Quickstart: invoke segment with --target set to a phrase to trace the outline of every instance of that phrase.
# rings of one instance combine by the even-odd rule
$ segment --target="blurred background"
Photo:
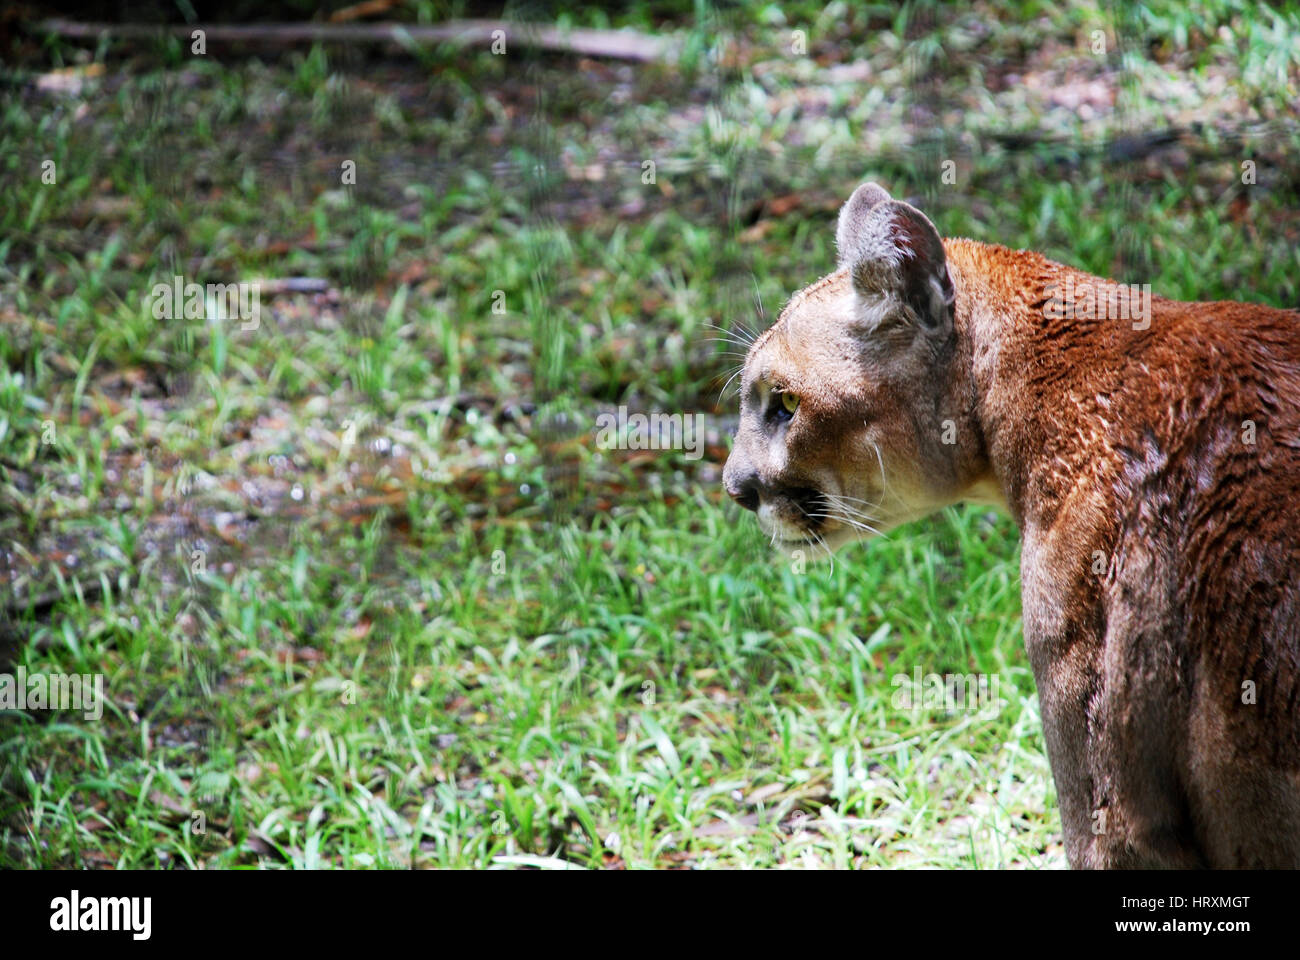
[[[1167,296],[1300,306],[1299,5],[1228,2],[875,4],[660,1],[609,3],[157,3],[16,4],[0,20],[0,672],[103,675],[107,700],[102,720],[57,710],[0,710],[0,865],[27,867],[730,867],[819,866],[1064,867],[1058,817],[1020,630],[1017,531],[1007,516],[962,506],[817,563],[777,555],[719,487],[738,405],[732,376],[748,339],[772,321],[790,294],[834,268],[834,215],[857,183],[872,178],[921,207],[944,233],[1022,248]],[[704,417],[702,453],[598,443],[597,417],[623,411]],[[895,678],[920,673],[996,676],[998,699],[959,709],[900,703]],[[199,310],[160,318],[154,288],[182,283],[256,285],[256,321]]]

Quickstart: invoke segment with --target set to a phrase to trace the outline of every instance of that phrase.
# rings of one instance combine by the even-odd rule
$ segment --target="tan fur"
[[[841,256],[857,230],[871,234],[849,251],[852,261],[795,296],[774,326],[751,347],[742,376],[742,418],[723,482],[784,548],[821,541],[835,547],[961,500],[1003,504],[1021,527],[1024,637],[1039,691],[1045,735],[1059,796],[1068,858],[1075,867],[1300,867],[1300,437],[1300,314],[1240,302],[1186,303],[1153,297],[1149,329],[1120,319],[1050,319],[1043,305],[1066,282],[1107,282],[1031,253],[956,238],[942,241],[943,257],[921,251],[926,218],[904,204],[882,213],[881,191],[841,217]],[[951,281],[950,327],[920,324],[929,267]],[[798,411],[784,424],[771,417],[771,386],[800,396]],[[901,284],[915,280],[909,309]]]

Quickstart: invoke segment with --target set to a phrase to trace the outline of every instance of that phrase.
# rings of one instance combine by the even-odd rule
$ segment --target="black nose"
[[[733,481],[733,484],[728,486],[727,493],[739,504],[744,508],[756,512],[760,503],[760,484],[756,473],[751,473]]]

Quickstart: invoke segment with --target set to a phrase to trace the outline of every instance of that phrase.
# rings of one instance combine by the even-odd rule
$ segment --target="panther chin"
[[[809,524],[810,518],[800,518],[803,522],[794,522],[781,516],[775,508],[771,509],[765,504],[758,509],[758,522],[761,532],[770,539],[774,550],[784,553],[800,549],[811,549],[817,552],[833,553],[847,545],[872,538],[876,535],[830,517]]]

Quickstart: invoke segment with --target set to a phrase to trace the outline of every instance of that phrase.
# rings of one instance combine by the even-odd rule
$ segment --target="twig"
[[[401,46],[446,43],[489,46],[503,37],[508,51],[511,45],[600,57],[646,62],[672,60],[675,54],[668,39],[632,31],[576,28],[562,30],[556,27],[499,20],[457,20],[434,26],[396,23],[327,23],[209,24],[170,25],[86,23],[57,18],[39,22],[38,30],[73,39],[96,39],[103,35],[120,38],[148,38],[166,34],[189,40],[195,30],[202,30],[208,42],[289,44],[307,42],[362,43],[392,43]]]

